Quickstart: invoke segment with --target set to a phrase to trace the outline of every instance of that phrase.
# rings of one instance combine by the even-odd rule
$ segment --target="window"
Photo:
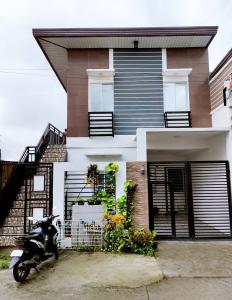
[[[164,86],[164,111],[187,111],[189,110],[188,99],[187,87],[187,83],[165,83]]]
[[[45,178],[42,174],[42,176],[35,175],[37,176],[34,176],[34,181],[33,190],[36,192],[40,191],[44,191],[45,187]]]
[[[109,111],[109,112],[113,111],[113,84],[109,83],[90,83],[89,86],[89,101],[90,111],[92,112],[96,112]]]
[[[43,208],[33,208],[33,216],[35,219],[36,220],[41,220],[43,217]],[[36,221],[33,221],[34,224]]]
[[[113,97],[114,99],[113,85],[115,72],[114,69],[87,69],[88,81],[88,104],[89,112],[113,112],[114,108],[114,102]]]

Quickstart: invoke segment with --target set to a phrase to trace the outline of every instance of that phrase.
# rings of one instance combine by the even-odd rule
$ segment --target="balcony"
[[[165,128],[190,128],[192,127],[191,122],[191,112],[189,111],[168,111],[170,112],[165,112],[164,115]]]
[[[113,112],[89,112],[88,115],[88,131],[89,137],[94,136],[114,136],[114,127],[113,122],[114,124],[113,118],[114,120]]]

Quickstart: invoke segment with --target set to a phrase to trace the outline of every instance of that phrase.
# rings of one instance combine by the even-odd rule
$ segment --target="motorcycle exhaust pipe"
[[[37,265],[35,261],[29,260],[27,260],[23,262],[23,266],[24,265],[31,268],[35,268]]]

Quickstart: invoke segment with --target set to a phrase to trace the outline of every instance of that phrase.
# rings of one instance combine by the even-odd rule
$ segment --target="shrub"
[[[132,225],[132,211],[133,207],[132,200],[132,196],[135,190],[137,185],[131,180],[124,181],[124,190],[125,194],[120,197],[116,200],[116,211],[114,214],[112,209],[114,206],[114,195],[110,190],[106,190],[100,191],[102,201],[105,203],[106,211],[104,218],[107,222],[105,229],[105,233],[104,237],[105,243],[105,250],[108,251],[118,253],[128,252],[152,256],[154,255],[156,250],[157,244],[154,240],[156,236],[156,231],[151,231],[144,229],[137,230],[133,230]],[[115,182],[115,176],[118,171],[117,163],[110,163],[105,169],[110,177],[110,183],[113,185]]]
[[[9,264],[10,264],[11,257],[6,255],[0,254],[0,269],[5,269],[9,268]]]

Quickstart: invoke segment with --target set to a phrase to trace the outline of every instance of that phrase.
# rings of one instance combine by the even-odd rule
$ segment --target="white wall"
[[[181,154],[181,151],[175,152],[177,151],[164,151],[148,150],[147,153],[147,161],[153,162],[157,161],[182,161],[186,160],[186,155]]]
[[[80,162],[85,165],[92,162],[96,162],[125,161],[136,161],[136,143],[135,136],[129,135],[125,136],[105,137],[93,137],[89,138],[85,137],[73,138],[74,137],[67,138],[67,143],[68,161],[74,163]]]
[[[207,149],[195,152],[188,155],[187,159],[195,161],[199,160],[203,160],[207,161],[212,160],[225,160],[229,159],[227,151],[227,142],[229,134],[229,131],[228,133],[220,134],[210,138],[206,141],[207,143]]]
[[[215,110],[211,112],[212,118],[212,127],[229,128],[231,125],[231,108],[227,106],[221,106],[215,109]]]

